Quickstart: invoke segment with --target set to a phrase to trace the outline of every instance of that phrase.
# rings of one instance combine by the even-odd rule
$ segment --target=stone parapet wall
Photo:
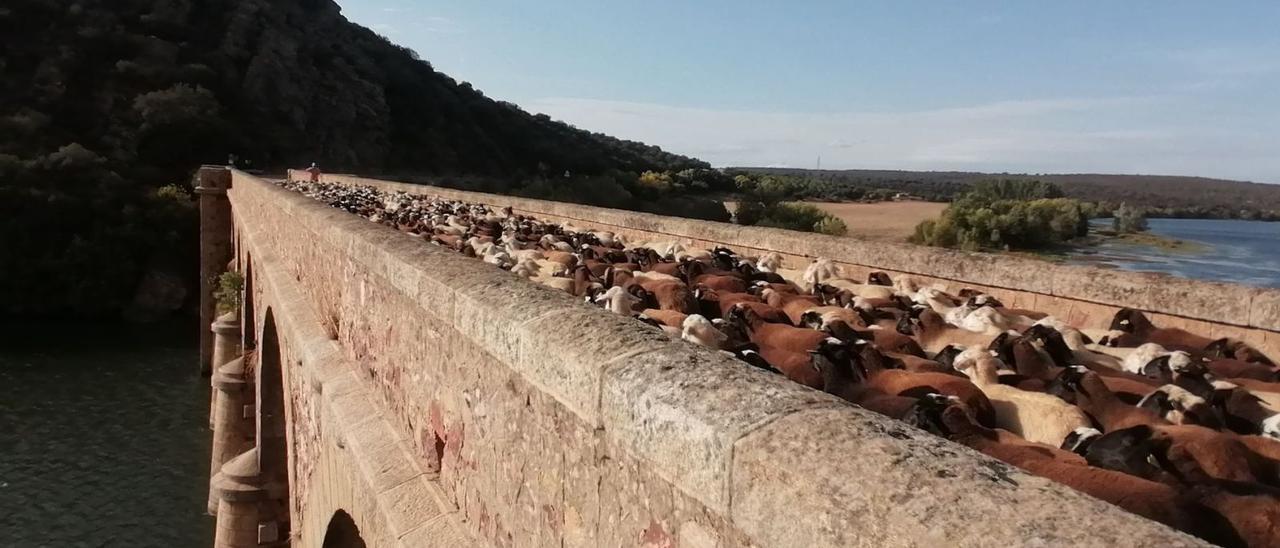
[[[624,234],[634,241],[682,240],[703,247],[722,245],[747,253],[779,252],[789,268],[803,268],[813,257],[828,257],[844,268],[848,275],[860,278],[877,269],[895,275],[910,275],[928,283],[943,283],[953,290],[965,287],[980,289],[998,297],[1010,307],[1036,309],[1061,318],[1079,327],[1105,329],[1116,311],[1125,306],[1145,311],[1158,326],[1184,328],[1213,338],[1230,337],[1246,341],[1272,355],[1280,355],[1280,289],[1192,280],[1165,275],[1076,266],[1057,265],[1040,260],[997,254],[963,252],[915,245],[868,241],[784,230],[660,216],[644,213],[377,180],[353,176],[325,174],[324,181],[373,186],[384,190],[433,195],[501,207],[543,219]],[[302,181],[306,173],[291,172]]]
[[[463,524],[480,542],[508,546],[732,546],[1103,545],[1152,546],[1197,544],[1191,538],[985,456],[703,348],[671,340],[653,330],[482,263],[424,243],[420,239],[344,213],[250,176],[237,174],[231,194],[234,212],[271,234],[268,248],[301,288],[359,378],[368,386],[420,465],[434,471]],[[633,235],[684,230],[674,220],[624,212],[407,186],[411,190],[512,207],[524,213],[625,228]],[[742,242],[759,230],[711,223],[697,241]],[[373,181],[327,176],[337,182],[367,184]]]

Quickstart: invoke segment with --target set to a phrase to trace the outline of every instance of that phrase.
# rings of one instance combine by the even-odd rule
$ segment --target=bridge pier
[[[221,166],[202,166],[198,172],[195,191],[199,196],[200,219],[200,324],[202,328],[200,336],[200,374],[210,376],[215,366],[213,359],[213,333],[203,327],[213,324],[216,313],[216,304],[213,295],[217,283],[216,279],[232,258],[232,217],[231,206],[226,193],[231,186],[232,174],[228,168]]]
[[[211,324],[210,331],[213,335],[211,365],[214,371],[229,363],[243,352],[240,345],[241,333],[240,323],[236,311],[225,313]],[[215,411],[217,406],[218,392],[215,381],[211,379],[211,383],[214,387],[210,394],[210,428],[215,429],[214,421]]]
[[[246,417],[246,407],[252,396],[252,387],[245,378],[244,356],[220,366],[212,377],[215,410],[212,417],[213,433],[210,478],[216,477],[226,462],[253,446],[254,434],[252,421]],[[211,484],[208,512],[216,515],[219,506],[215,488]]]
[[[258,452],[255,447],[227,462],[214,477],[212,483],[213,496],[217,499],[217,514],[215,531],[214,548],[255,548],[263,544],[274,544],[279,540],[275,538],[262,538],[259,528],[259,505],[269,497],[264,487],[258,463]]]

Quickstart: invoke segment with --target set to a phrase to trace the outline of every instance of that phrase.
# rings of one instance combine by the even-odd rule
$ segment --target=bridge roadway
[[[964,448],[770,375],[753,371],[717,353],[671,341],[643,327],[512,275],[298,195],[242,172],[208,166],[200,171],[202,275],[207,281],[229,268],[245,276],[244,300],[239,310],[215,318],[211,287],[204,287],[202,312],[211,328],[201,352],[214,386],[210,508],[218,519],[216,546],[763,546],[1070,545],[1186,546],[1198,541]],[[872,268],[919,274],[934,266],[939,280],[981,287],[1015,307],[1027,302],[1064,306],[1063,316],[1089,317],[1132,305],[1154,316],[1232,333],[1274,352],[1280,318],[1276,291],[1165,280],[1156,288],[1123,274],[1075,299],[1060,290],[1079,281],[1059,271],[1028,272],[989,256],[957,257],[914,248],[867,248],[830,238],[327,175],[330,181],[433,194],[515,209],[544,219],[623,232],[636,239],[669,234],[703,244],[785,252],[792,265],[817,255],[835,258],[847,269]]]

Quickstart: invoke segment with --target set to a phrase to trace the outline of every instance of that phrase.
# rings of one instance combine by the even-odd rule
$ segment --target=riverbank
[[[1087,265],[1135,271],[1164,273],[1180,277],[1270,287],[1280,287],[1280,225],[1258,221],[1209,220],[1202,219],[1148,219],[1149,232],[1133,235],[1108,235],[1110,223],[1104,219],[1093,222],[1094,240],[1091,245],[1083,245],[1044,257],[1056,262]]]
[[[1209,246],[1204,243],[1165,236],[1151,232],[1129,233],[1118,233],[1112,230],[1096,229],[1079,246],[1084,247],[1094,247],[1111,243],[1120,243],[1150,247],[1174,253],[1200,253],[1208,250]]]

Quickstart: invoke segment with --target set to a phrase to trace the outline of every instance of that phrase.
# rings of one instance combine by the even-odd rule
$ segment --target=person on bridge
[[[313,162],[310,167],[306,170],[310,175],[310,182],[316,183],[320,181],[321,171],[317,164]]]

